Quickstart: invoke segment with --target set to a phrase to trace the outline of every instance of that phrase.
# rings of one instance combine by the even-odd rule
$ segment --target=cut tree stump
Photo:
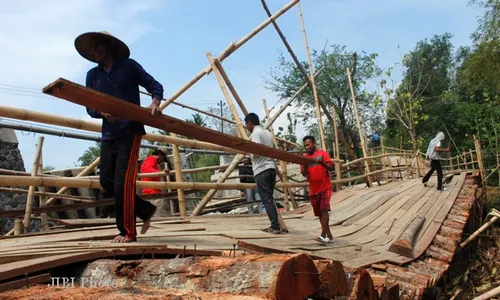
[[[281,300],[303,300],[317,291],[320,285],[318,271],[312,259],[303,253],[296,255],[268,255],[264,256],[250,255],[233,258],[223,257],[193,257],[164,260],[159,259],[130,261],[102,260],[97,260],[89,264],[83,272],[81,278],[85,281],[111,281],[118,286],[129,286],[131,281],[136,284],[152,285],[156,288],[171,288],[189,291],[221,292],[265,296],[270,299]]]
[[[425,220],[425,215],[419,215],[411,221],[396,242],[393,243],[390,248],[389,251],[408,257],[413,257],[413,247],[414,239],[417,235],[421,227]]]
[[[366,269],[361,269],[355,273],[355,282],[349,299],[366,300],[378,300],[378,293],[374,287],[373,282],[369,273]]]
[[[349,291],[347,278],[342,265],[340,262],[331,260],[320,260],[314,262],[319,274],[319,278],[321,282],[319,289],[313,296],[314,299],[330,299],[336,296],[349,296]]]

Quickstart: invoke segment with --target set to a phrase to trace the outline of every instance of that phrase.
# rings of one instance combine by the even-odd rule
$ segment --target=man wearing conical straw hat
[[[120,243],[136,241],[136,215],[145,222],[140,232],[144,234],[150,226],[150,220],[156,209],[154,205],[142,199],[135,194],[135,184],[138,166],[140,144],[145,131],[143,124],[124,119],[94,109],[86,108],[90,117],[102,119],[102,128],[100,160],[100,183],[105,192],[106,196],[115,198],[115,210],[116,222],[119,233],[112,241]],[[152,115],[161,113],[159,105],[163,97],[163,86],[143,69],[141,65],[129,57],[130,51],[126,44],[107,32],[87,32],[77,37],[75,41],[75,47],[79,54],[88,60],[98,65],[88,71],[85,86],[134,104],[140,106],[139,85],[144,87],[152,96],[153,100],[150,106]]]

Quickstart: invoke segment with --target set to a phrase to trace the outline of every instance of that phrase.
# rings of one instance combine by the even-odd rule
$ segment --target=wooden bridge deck
[[[331,201],[332,211],[330,221],[335,242],[325,245],[313,240],[320,232],[320,225],[309,204],[292,212],[284,213],[283,217],[290,230],[289,234],[276,235],[261,232],[270,224],[266,215],[216,215],[182,219],[172,218],[155,220],[147,234],[138,236],[138,242],[129,244],[113,244],[108,241],[117,234],[114,225],[60,230],[20,237],[5,238],[0,240],[0,282],[6,280],[74,262],[97,259],[103,257],[117,257],[127,254],[145,255],[150,258],[153,254],[218,255],[237,249],[236,254],[246,251],[273,252],[303,252],[312,256],[337,260],[348,268],[368,267],[377,263],[403,266],[422,256],[428,250],[450,213],[454,213],[453,221],[464,225],[472,205],[472,197],[469,205],[461,206],[463,212],[454,212],[452,207],[461,203],[458,199],[466,181],[466,172],[451,176],[444,192],[437,191],[435,185],[424,187],[419,179],[404,180],[369,189],[365,188],[346,189],[333,195]],[[417,214],[424,214],[426,218],[416,238],[414,256],[410,258],[392,252],[388,249]]]

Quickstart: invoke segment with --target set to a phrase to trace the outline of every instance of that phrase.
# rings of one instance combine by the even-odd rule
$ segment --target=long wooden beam
[[[221,145],[250,153],[304,165],[313,163],[313,160],[305,157],[269,147],[222,133],[165,115],[151,116],[150,110],[116,98],[64,79],[60,78],[47,86],[43,90],[44,93],[87,107],[118,116],[124,119],[135,121],[153,127],[178,134],[195,139],[207,142],[215,142]]]
[[[57,115],[37,112],[24,109],[15,108],[4,106],[0,106],[0,117],[12,118],[13,119],[24,120],[48,124],[95,132],[101,132],[101,124],[68,117],[64,117]],[[165,135],[148,133],[142,138],[153,142],[168,143],[186,147],[202,149],[207,149],[239,154],[243,154],[246,152],[206,142],[181,138],[176,138]]]
[[[266,27],[274,20],[275,20],[299,2],[299,0],[292,0],[286,5],[274,14],[259,25],[253,30],[245,36],[235,43],[232,43],[217,57],[221,62],[247,42],[253,37]],[[195,77],[190,80],[177,91],[173,95],[160,105],[160,109],[162,110],[171,103],[175,101],[175,100],[203,77],[208,74],[212,71],[212,67],[209,63],[209,65],[199,72]]]

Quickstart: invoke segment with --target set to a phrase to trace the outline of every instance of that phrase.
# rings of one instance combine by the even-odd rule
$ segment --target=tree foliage
[[[312,51],[312,59],[315,70],[323,69],[316,79],[317,89],[322,101],[326,106],[331,115],[334,104],[337,108],[339,127],[348,142],[357,148],[359,144],[359,138],[353,111],[352,98],[346,68],[350,68],[358,106],[366,127],[368,128],[381,126],[383,119],[383,112],[381,103],[376,103],[378,99],[375,93],[366,88],[368,81],[380,75],[380,69],[375,65],[376,54],[358,53],[348,50],[346,46],[332,45],[320,51]],[[278,60],[278,65],[270,70],[270,78],[266,79],[266,88],[277,93],[282,98],[287,98],[296,93],[305,82],[302,74],[293,62],[287,59],[281,54]],[[297,98],[293,105],[295,109],[294,116],[300,120],[307,130],[307,134],[319,135],[316,112],[315,99],[311,88],[307,87]],[[333,140],[333,129],[330,124],[324,124],[327,147],[331,147]],[[308,69],[310,65],[303,61],[303,66]],[[322,120],[326,122],[324,116]]]

